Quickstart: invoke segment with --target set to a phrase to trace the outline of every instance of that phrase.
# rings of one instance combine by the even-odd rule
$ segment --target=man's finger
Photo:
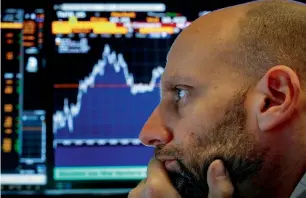
[[[140,197],[140,196],[142,193],[146,180],[141,180],[141,182],[133,189],[129,192],[128,197],[129,198],[136,198]]]
[[[140,186],[145,184],[147,179],[147,178],[144,179],[140,181],[142,182],[138,182],[140,183],[136,186]]]
[[[167,172],[162,162],[154,158],[152,158],[148,166],[147,175],[147,179],[149,180],[153,178],[158,178],[159,180],[170,181],[169,177],[168,176]]]
[[[209,189],[209,198],[233,198],[234,188],[231,182],[229,175],[226,170],[221,160],[215,160],[209,167],[208,171],[207,178]]]

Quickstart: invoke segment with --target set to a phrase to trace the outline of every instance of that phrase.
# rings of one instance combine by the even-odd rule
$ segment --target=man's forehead
[[[166,56],[166,62],[168,62],[168,58],[169,54],[170,51],[169,50]]]
[[[162,83],[169,82],[179,82],[181,81],[190,82],[195,80],[190,76],[182,76],[177,74],[175,75],[168,76],[163,74],[162,77]]]
[[[193,84],[191,85],[199,84],[210,79],[210,74],[213,74],[216,68],[217,62],[212,59],[212,57],[206,58],[202,53],[202,56],[190,50],[188,53],[182,53],[178,52],[173,48],[169,52],[167,56],[167,63],[163,74],[161,79],[161,83],[165,84]]]
[[[221,79],[219,76],[221,75],[220,70],[224,63],[219,60],[220,53],[227,44],[230,38],[229,33],[231,34],[234,23],[230,25],[222,23],[216,25],[213,19],[218,18],[223,15],[220,10],[221,14],[214,14],[207,17],[201,17],[185,29],[183,31],[176,39],[167,54],[166,58],[167,64],[161,81],[164,85],[169,84],[177,84],[181,82],[186,83],[201,83],[212,80],[213,76]]]
[[[200,59],[190,54],[183,56],[185,55],[180,54],[176,55],[170,52],[168,55],[167,66],[166,64],[165,70],[161,78],[161,87],[165,88],[177,85],[185,85],[194,86],[202,84],[210,78],[206,76],[206,75],[213,72],[209,62],[203,63],[204,62]]]
[[[167,73],[163,73],[162,77],[161,78],[161,88],[167,88],[179,85],[193,85],[198,84],[200,83],[198,77],[193,75],[187,74],[183,74],[176,72],[178,73],[173,73],[169,75]]]

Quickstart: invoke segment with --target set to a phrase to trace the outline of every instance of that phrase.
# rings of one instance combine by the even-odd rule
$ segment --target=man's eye
[[[182,89],[176,88],[176,92],[175,95],[176,93],[175,98],[176,102],[180,101],[184,96],[185,98],[185,96],[187,93],[187,91]]]

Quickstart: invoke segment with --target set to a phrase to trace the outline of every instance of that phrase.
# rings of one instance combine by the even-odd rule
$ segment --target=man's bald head
[[[251,83],[258,81],[270,68],[276,65],[285,65],[293,69],[298,75],[303,86],[306,86],[306,5],[298,2],[288,1],[282,1],[260,1],[248,3],[240,6],[247,8],[245,14],[238,22],[238,34],[234,34],[225,51],[221,52],[222,56],[220,56],[222,60],[234,66],[237,70],[242,71]]]
[[[179,36],[189,40],[188,42],[197,47],[192,48],[200,55],[202,51],[208,46],[211,53],[222,63],[219,65],[229,66],[245,76],[249,83],[254,83],[260,79],[268,69],[276,65],[286,65],[296,71],[300,78],[303,85],[306,86],[306,5],[295,1],[270,0],[264,1],[256,1],[222,9],[215,11],[201,17],[194,22]],[[188,47],[179,47],[189,51]],[[209,39],[200,39],[204,37]]]
[[[256,1],[222,9],[212,12],[197,19],[178,36],[179,40],[186,40],[186,42],[180,42],[178,46],[174,50],[185,56],[188,54],[202,56],[204,62],[206,58],[203,54],[209,49],[211,57],[218,59],[220,65],[234,69],[243,76],[247,76],[246,80],[250,83],[254,83],[260,79],[268,69],[276,65],[285,65],[295,70],[301,79],[301,83],[306,87],[306,5],[298,2],[277,0],[273,1]]]

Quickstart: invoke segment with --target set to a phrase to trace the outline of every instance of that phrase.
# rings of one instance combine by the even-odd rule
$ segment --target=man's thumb
[[[228,173],[223,164],[221,160],[214,160],[210,165],[208,169],[207,180],[209,188],[209,198],[232,198],[234,192],[234,188],[232,184]]]

